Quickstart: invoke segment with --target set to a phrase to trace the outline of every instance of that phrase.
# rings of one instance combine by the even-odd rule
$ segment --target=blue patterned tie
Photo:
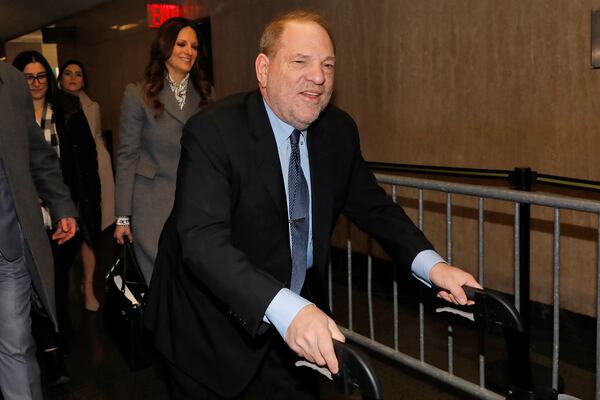
[[[294,292],[299,294],[305,279],[307,264],[307,251],[309,224],[308,218],[309,204],[309,195],[307,182],[302,171],[300,153],[298,144],[301,132],[295,129],[290,136],[291,150],[288,173],[289,220],[292,246],[291,252],[292,256],[292,270],[290,288]]]

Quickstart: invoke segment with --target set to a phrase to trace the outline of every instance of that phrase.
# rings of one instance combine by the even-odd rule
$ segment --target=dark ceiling
[[[80,12],[107,2],[109,0],[0,0],[0,44],[40,28]]]

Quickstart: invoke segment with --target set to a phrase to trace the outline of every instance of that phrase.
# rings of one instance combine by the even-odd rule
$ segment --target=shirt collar
[[[263,97],[263,102],[265,106],[272,129],[275,137],[276,143],[278,148],[285,143],[295,128],[282,120],[275,114],[267,103]],[[306,138],[306,131],[301,131],[301,134]]]
[[[170,85],[177,89],[184,87],[187,87],[190,75],[191,74],[187,73],[183,80],[178,84],[171,78],[170,74],[166,70],[166,78]]]

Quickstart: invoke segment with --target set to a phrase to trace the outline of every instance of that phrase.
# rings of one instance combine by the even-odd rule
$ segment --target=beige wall
[[[389,162],[508,169],[518,166],[528,166],[543,173],[600,180],[600,162],[596,154],[600,146],[600,72],[590,68],[590,10],[600,6],[598,1],[547,0],[459,1],[421,0],[380,0],[278,1],[257,0],[253,1],[215,1],[211,3],[216,88],[222,95],[254,86],[253,61],[261,26],[275,13],[298,6],[315,9],[329,18],[337,44],[335,103],[353,115],[360,129],[365,159]],[[595,314],[596,264],[596,218],[574,213],[562,212],[561,307],[591,315]],[[486,216],[485,283],[497,289],[512,293],[513,281],[513,205],[488,201]],[[551,299],[553,216],[552,210],[533,208],[531,287],[532,299],[549,303]],[[477,231],[475,201],[459,197],[453,210],[454,262],[472,272],[477,270]],[[445,197],[427,193],[427,210],[432,213],[425,219],[425,230],[442,255],[446,254]],[[414,191],[401,201],[414,218]]]
[[[590,68],[590,10],[595,2],[563,0],[444,1],[434,0],[348,0],[282,1],[257,0],[253,1],[214,1],[211,15],[213,23],[217,90],[223,94],[254,86],[252,63],[261,26],[275,13],[296,6],[310,7],[321,12],[332,21],[332,29],[337,40],[336,91],[335,102],[354,116],[361,128],[365,158],[371,160],[466,167],[509,168],[523,164],[548,173],[600,180],[600,169],[594,166],[594,151],[600,144],[598,111],[600,106],[600,72]]]
[[[42,50],[42,45],[39,43],[23,43],[7,42],[5,45],[6,57],[6,61],[11,64],[14,60],[14,59],[20,52],[33,50],[41,52]]]
[[[590,68],[590,10],[600,6],[600,0],[375,0],[278,0],[190,0],[182,3],[196,6],[196,15],[211,14],[215,83],[218,97],[255,87],[253,65],[259,34],[265,22],[278,12],[297,7],[313,8],[329,18],[337,41],[336,86],[335,103],[352,114],[359,125],[365,159],[390,162],[507,169],[524,165],[545,173],[600,181],[600,158],[595,155],[600,146],[600,72]],[[153,33],[143,27],[121,32],[107,29],[111,25],[145,20],[145,8],[142,0],[114,1],[69,21],[79,26],[80,38],[76,46],[61,46],[59,58],[76,55],[91,67],[91,95],[101,102],[104,126],[116,131],[121,93],[126,83],[141,76]],[[595,311],[596,262],[594,246],[596,220],[567,212],[562,217],[564,232],[561,280],[562,294],[561,307],[593,315]],[[513,207],[499,202],[490,202],[486,217],[486,283],[500,290],[512,291],[513,234],[512,229]],[[532,264],[532,293],[534,300],[550,301],[552,255],[552,211],[535,209]],[[476,212],[473,201],[459,198],[455,211],[453,261],[474,272],[476,267]],[[426,193],[430,215],[424,227],[440,252],[445,255],[444,198]],[[414,217],[414,201],[401,199]]]

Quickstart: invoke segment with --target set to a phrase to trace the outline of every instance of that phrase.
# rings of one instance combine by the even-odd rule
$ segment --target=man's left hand
[[[429,276],[430,281],[439,287],[448,291],[441,290],[437,295],[440,298],[452,303],[461,305],[474,304],[474,301],[467,301],[467,298],[462,286],[466,285],[477,288],[482,288],[472,275],[458,268],[445,263],[437,263],[431,270]]]
[[[60,245],[71,239],[75,235],[78,228],[76,219],[72,217],[67,217],[59,220],[55,231],[52,236],[52,240],[57,240],[57,243]]]

